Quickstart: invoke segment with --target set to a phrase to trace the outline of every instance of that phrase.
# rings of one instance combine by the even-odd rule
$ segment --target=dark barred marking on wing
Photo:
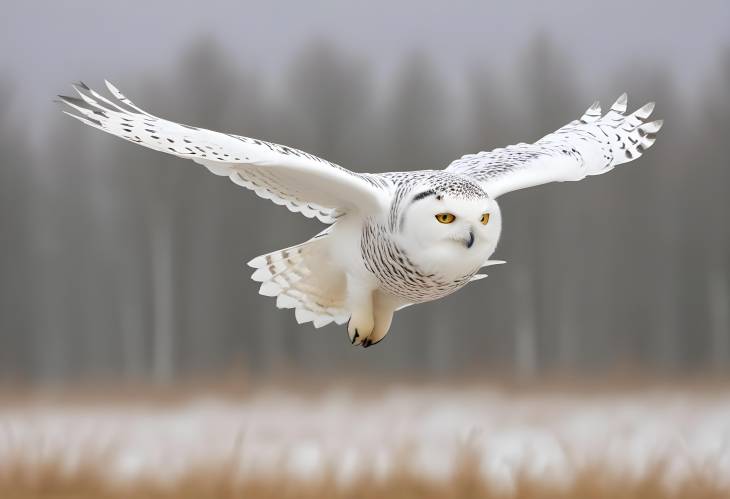
[[[135,105],[115,87],[107,82],[107,88],[114,98],[107,98],[82,83],[73,86],[79,97],[60,96],[62,102],[72,109],[64,112],[88,125],[149,148],[195,161],[215,174],[227,176],[237,184],[250,189],[260,196],[308,217],[316,217],[323,222],[331,223],[348,210],[374,211],[382,208],[388,195],[386,182],[374,175],[356,173],[309,153],[288,146],[168,121],[150,114]]]
[[[661,120],[645,123],[654,108],[654,103],[648,103],[628,116],[624,114],[627,107],[627,95],[622,94],[603,118],[598,102],[593,103],[582,116],[532,144],[522,143],[489,151],[466,155],[450,164],[446,171],[467,175],[481,184],[490,195],[495,197],[510,191],[554,181],[569,181],[580,180],[590,175],[598,175],[639,157],[654,143],[657,133],[663,124]]]

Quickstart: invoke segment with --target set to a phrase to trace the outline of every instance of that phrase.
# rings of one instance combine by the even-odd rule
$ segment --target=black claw
[[[353,344],[354,346],[355,341],[359,338],[359,334],[357,329],[355,329],[355,333],[352,339],[351,344]]]
[[[385,336],[376,341],[372,342],[371,341],[369,346],[372,346],[377,344],[381,342],[385,337]]]
[[[368,338],[367,338],[363,340],[362,344],[363,348],[367,348],[373,344],[371,340]]]

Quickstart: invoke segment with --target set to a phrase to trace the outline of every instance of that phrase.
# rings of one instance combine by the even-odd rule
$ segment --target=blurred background
[[[614,2],[374,1],[245,2],[168,0],[119,3],[73,0],[62,2],[3,2],[0,31],[0,496],[5,497],[267,497],[505,497],[504,491],[528,498],[659,497],[725,498],[730,490],[730,282],[730,3],[723,0]],[[65,117],[52,99],[80,79],[100,90],[106,77],[150,113],[180,122],[288,144],[361,172],[442,168],[461,155],[540,138],[581,115],[596,98],[607,108],[625,90],[632,110],[651,100],[665,123],[655,146],[640,159],[602,176],[511,193],[501,198],[504,234],[494,257],[509,262],[454,295],[398,312],[385,342],[367,350],[350,346],[345,327],[298,326],[291,311],[276,310],[274,299],[260,296],[245,261],[303,241],[322,230],[322,225],[274,205],[192,163],[134,146]],[[290,485],[292,477],[320,484],[314,489]],[[332,484],[342,479],[355,484],[354,494]],[[99,483],[110,473],[123,492]]]
[[[730,373],[730,166],[726,150],[730,123],[730,4],[721,0],[684,3],[617,1],[598,6],[578,0],[556,3],[526,2],[219,2],[162,1],[116,5],[91,1],[9,3],[3,7],[0,60],[0,376],[3,383],[64,383],[88,379],[168,382],[185,377],[235,371],[254,377],[373,373],[384,376],[485,374],[530,379],[550,373],[600,375],[628,368],[652,374]],[[399,311],[386,342],[368,351],[350,347],[344,327],[298,327],[291,312],[277,310],[272,299],[258,295],[244,262],[260,254],[297,243],[320,231],[321,225],[273,205],[191,163],[130,145],[68,120],[51,100],[78,79],[98,88],[107,77],[146,110],[172,120],[296,146],[359,172],[440,168],[463,154],[537,139],[580,115],[595,98],[607,107],[625,90],[633,109],[653,99],[665,124],[656,146],[637,162],[580,183],[553,184],[510,194],[500,200],[504,217],[503,239],[494,257],[508,261],[483,280],[443,300]]]

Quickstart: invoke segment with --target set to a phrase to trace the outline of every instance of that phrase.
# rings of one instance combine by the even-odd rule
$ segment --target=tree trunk
[[[160,383],[166,383],[170,381],[174,373],[174,315],[173,292],[172,227],[170,209],[163,200],[157,200],[153,206],[151,227],[152,255],[153,319],[153,374],[156,381]]]
[[[514,295],[514,303],[517,310],[515,325],[515,351],[514,366],[518,377],[525,379],[534,378],[538,368],[537,349],[537,340],[533,291],[533,284],[528,271],[523,267],[515,268],[513,285]]]
[[[717,267],[708,274],[708,298],[711,334],[711,361],[713,369],[717,371],[727,370],[730,366],[730,287],[728,283],[728,275],[722,267]]]

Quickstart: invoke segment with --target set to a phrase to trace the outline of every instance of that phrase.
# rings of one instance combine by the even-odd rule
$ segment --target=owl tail
[[[343,325],[349,318],[350,313],[345,310],[346,282],[344,273],[332,268],[329,252],[329,228],[313,238],[301,244],[254,258],[247,264],[257,270],[251,276],[253,280],[262,283],[259,291],[260,295],[276,297],[277,308],[294,308],[297,323],[312,322],[316,329],[332,322]]]

